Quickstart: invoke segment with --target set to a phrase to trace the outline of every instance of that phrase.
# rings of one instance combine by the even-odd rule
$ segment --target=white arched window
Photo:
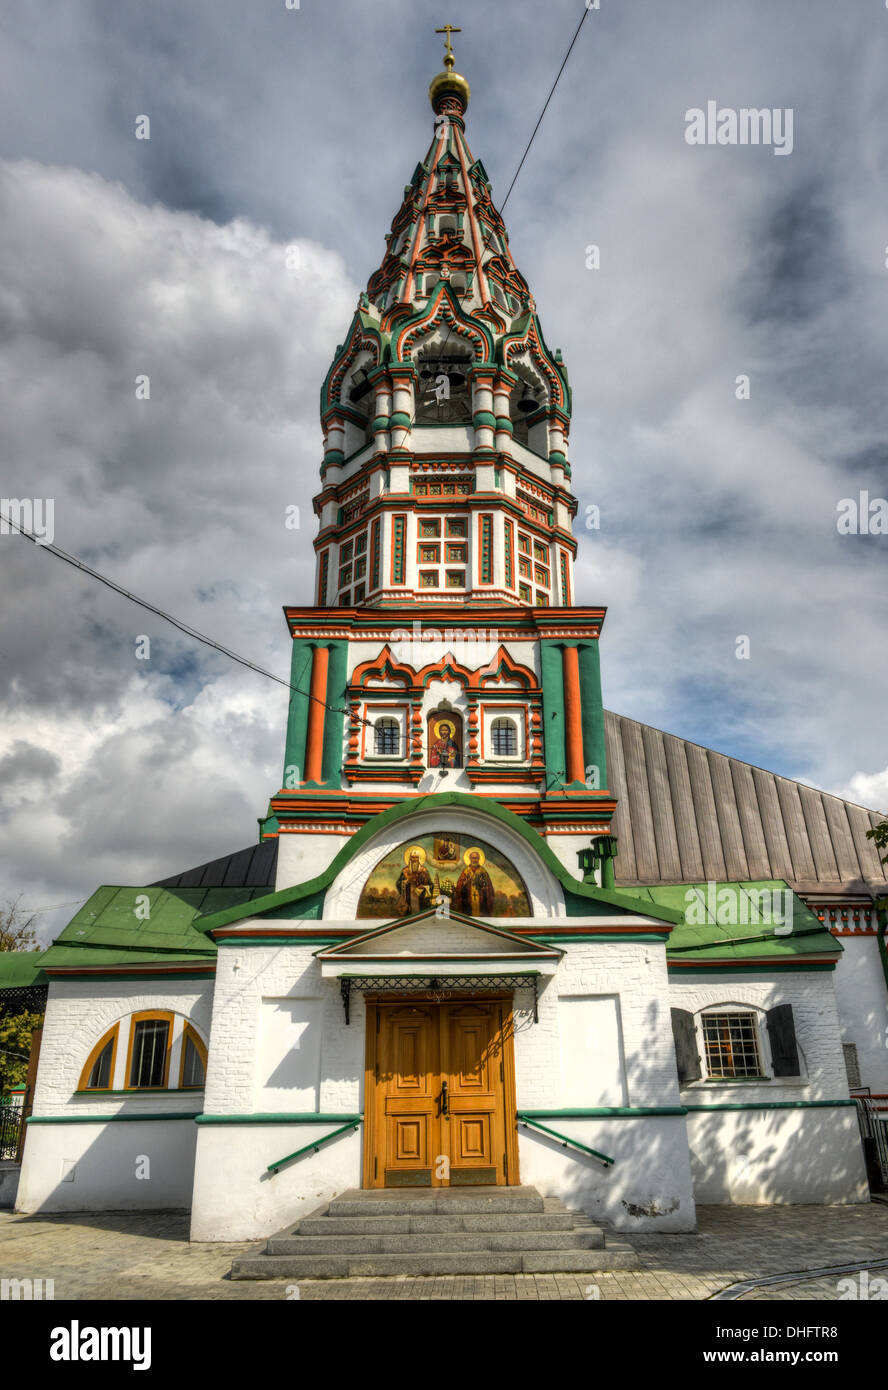
[[[80,1073],[78,1092],[96,1092],[186,1089],[200,1089],[204,1087],[207,1059],[207,1045],[190,1021],[172,1011],[160,1009],[139,1011],[120,1020],[104,1033],[92,1049]]]

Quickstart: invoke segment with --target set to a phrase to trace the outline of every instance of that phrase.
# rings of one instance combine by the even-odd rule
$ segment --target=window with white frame
[[[720,1010],[701,1014],[701,1022],[706,1070],[709,1077],[723,1079],[763,1076],[762,1052],[755,1013],[751,1011],[731,1010]]]
[[[523,709],[511,706],[491,705],[482,708],[483,728],[483,757],[486,762],[521,762],[526,758],[525,737],[525,715]]]
[[[363,713],[365,724],[363,747],[363,758],[371,760],[379,759],[403,761],[406,757],[408,745],[407,732],[407,707],[386,704],[381,707],[369,704],[364,706]]]

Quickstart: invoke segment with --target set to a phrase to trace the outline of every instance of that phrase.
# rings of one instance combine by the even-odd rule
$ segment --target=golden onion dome
[[[433,108],[437,112],[439,102],[446,96],[453,95],[460,101],[463,111],[468,106],[471,93],[468,81],[462,76],[452,70],[452,58],[451,64],[446,71],[440,73],[432,80],[429,90],[429,98]]]
[[[468,106],[471,94],[468,81],[454,70],[455,62],[451,42],[451,33],[461,31],[448,24],[435,32],[446,34],[446,47],[444,59],[445,71],[441,72],[432,80],[429,90],[429,98],[433,108],[437,113],[444,98],[452,96],[457,99],[463,112]]]

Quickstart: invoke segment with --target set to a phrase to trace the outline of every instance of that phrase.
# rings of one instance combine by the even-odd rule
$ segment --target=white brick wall
[[[758,1100],[831,1100],[848,1098],[832,972],[782,973],[771,978],[751,973],[747,975],[732,974],[722,978],[706,975],[686,979],[669,976],[670,1005],[697,1014],[701,1009],[716,1006],[751,1006],[764,1011],[783,1003],[791,1004],[804,1075],[801,1083],[788,1077],[761,1083],[694,1083],[682,1090],[682,1099],[690,1103],[729,1103]],[[763,1017],[759,1014],[761,1031],[767,1036]]]
[[[69,1113],[101,1115],[118,1111],[124,1105],[137,1106],[141,1113],[161,1113],[170,1109],[181,1109],[183,1097],[193,1106],[194,1095],[153,1095],[146,1093],[127,1097],[91,1098],[74,1096],[84,1066],[93,1047],[113,1024],[131,1013],[147,1010],[167,1010],[187,1018],[205,1040],[209,1036],[213,979],[191,980],[182,977],[168,980],[125,981],[80,979],[68,981],[53,980],[50,984],[41,1047],[33,1113],[38,1116]]]
[[[679,1105],[679,1099],[667,988],[665,945],[658,943],[629,943],[592,942],[568,946],[556,975],[540,994],[538,1026],[521,1021],[516,1030],[515,1048],[519,1108],[537,1109],[562,1107],[557,1001],[560,996],[618,995],[629,1106]]]
[[[589,1001],[589,1020],[597,1018],[595,1000],[617,1001],[618,1029],[608,1031],[608,1074],[630,1108],[778,1100],[835,1100],[847,1096],[832,975],[824,973],[667,977],[665,947],[655,942],[567,942],[556,976],[541,981],[538,1024],[533,1024],[529,992],[515,994],[515,1051],[518,1109],[582,1108],[582,1065],[566,1071],[559,1030],[567,999]],[[193,1093],[99,1098],[73,1096],[84,1064],[95,1043],[115,1021],[138,1010],[164,1008],[189,1019],[210,1042],[204,1108],[209,1114],[250,1115],[270,1108],[262,1094],[277,1063],[259,1045],[264,1000],[320,1000],[320,1027],[312,1023],[306,1047],[319,1046],[318,1112],[336,1114],[363,1111],[365,1009],[362,995],[352,996],[351,1023],[346,1027],[337,980],[322,980],[314,943],[252,946],[237,942],[220,947],[216,980],[52,982],[50,990],[34,1113],[104,1115],[126,1108],[159,1115],[200,1104]],[[196,1126],[172,1122],[140,1125],[35,1125],[28,1140],[21,1191],[27,1210],[180,1204],[197,1138],[193,1231],[202,1238],[257,1234],[280,1225],[339,1186],[360,1182],[361,1134],[351,1136],[304,1164],[296,1165],[273,1187],[260,1181],[266,1163],[313,1137],[312,1126]],[[716,1201],[863,1201],[862,1166],[852,1110],[825,1108],[692,1114],[687,1118],[697,1199]],[[539,1135],[520,1131],[521,1179],[630,1229],[690,1229],[695,1218],[690,1159],[684,1117],[551,1119],[550,1126],[618,1159],[606,1170]],[[801,1082],[686,1086],[679,1098],[669,1005],[695,1012],[707,1006],[738,1004],[764,1009],[791,1002],[806,1072]],[[159,1180],[144,1184],[133,1180],[134,1145],[153,1154]],[[445,921],[422,927],[417,945],[427,949],[454,925]],[[64,1179],[70,1163],[76,1164],[76,1183]],[[597,1104],[592,1083],[587,1108]]]
[[[874,936],[846,937],[840,938],[844,952],[837,965],[834,981],[843,1042],[854,1043],[857,1048],[862,1086],[868,1086],[874,1094],[888,1094],[888,994],[876,940]]]
[[[193,1184],[196,1126],[189,1120],[116,1121],[103,1124],[104,1117],[125,1113],[160,1116],[201,1110],[202,1093],[189,1091],[135,1092],[128,1096],[75,1096],[81,1073],[93,1047],[115,1023],[138,1011],[162,1009],[188,1020],[205,1040],[209,1034],[213,981],[180,978],[165,980],[54,980],[50,982],[34,1102],[33,1116],[96,1117],[96,1123],[29,1124],[16,1206],[24,1212],[76,1210],[188,1208]]]
[[[855,1111],[849,1107],[797,1107],[689,1113],[687,1122],[696,1197],[700,1203],[734,1202],[739,1204],[857,1202],[869,1200]],[[781,973],[770,979],[757,974],[669,979],[671,1005],[693,1012],[713,1006],[748,1006],[764,1011],[784,1002],[792,1005],[802,1072],[801,1079],[781,1078],[759,1083],[697,1082],[682,1088],[682,1102],[688,1105],[727,1105],[848,1099],[848,1090],[842,1052],[832,972]],[[767,1029],[761,1012],[758,1017],[767,1056]]]
[[[258,1097],[267,1080],[258,1068],[261,999],[295,997],[323,1000],[321,1056],[320,1112],[353,1112],[361,1110],[365,1019],[363,997],[352,997],[350,1026],[346,1028],[338,981],[322,981],[319,964],[314,957],[315,945],[247,946],[221,946],[217,960],[216,994],[211,1027],[205,1110],[211,1114],[256,1113]]]

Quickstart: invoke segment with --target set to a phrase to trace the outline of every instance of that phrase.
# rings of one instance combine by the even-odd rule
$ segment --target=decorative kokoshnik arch
[[[526,888],[514,865],[493,846],[470,833],[449,831],[423,834],[401,843],[383,855],[365,882],[356,908],[356,918],[385,920],[410,917],[434,907],[443,915],[449,915],[451,909],[467,917],[527,918],[532,915]]]
[[[448,838],[455,844],[459,859],[446,861],[432,853],[429,874],[432,890],[435,886],[435,874],[452,879],[454,889],[464,870],[472,867],[470,860],[463,859],[476,847],[486,861],[480,865],[501,888],[511,878],[515,897],[522,891],[527,905],[526,917],[562,918],[567,914],[560,882],[532,851],[524,838],[483,811],[463,809],[436,810],[432,808],[395,821],[366,842],[339,873],[325,895],[323,920],[368,920],[369,912],[358,909],[362,899],[368,907],[365,891],[376,870],[399,851],[402,868],[405,856],[413,845],[423,848],[429,863],[429,847]],[[427,895],[417,892],[415,887],[428,889],[429,884],[419,883],[414,887],[417,912],[433,907],[436,892],[428,893],[429,901],[419,901]],[[469,911],[453,902],[453,910],[477,917],[498,917],[497,912]],[[380,903],[379,921],[411,914],[385,910]],[[402,871],[397,869],[392,887],[402,896],[406,884],[396,885]],[[458,901],[473,906],[464,882]],[[476,906],[484,907],[484,894],[478,884]],[[450,864],[456,872],[441,874]]]

